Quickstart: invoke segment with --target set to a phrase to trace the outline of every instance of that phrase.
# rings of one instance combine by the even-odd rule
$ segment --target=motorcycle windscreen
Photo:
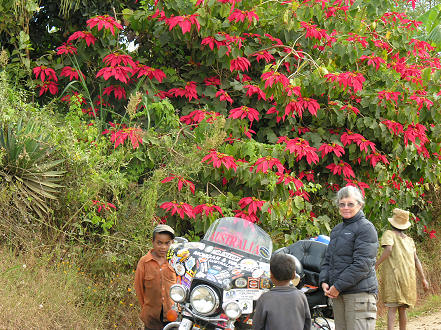
[[[250,221],[234,217],[225,217],[216,220],[207,231],[204,237],[204,240],[216,243],[232,249],[258,256],[269,260],[272,253],[272,241],[270,236],[258,226]]]

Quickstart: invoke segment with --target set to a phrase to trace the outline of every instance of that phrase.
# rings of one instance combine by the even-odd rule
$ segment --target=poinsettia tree
[[[394,1],[311,0],[297,1],[186,0],[140,1],[137,10],[128,9],[116,17],[105,15],[90,18],[83,30],[73,33],[57,50],[53,61],[42,60],[34,70],[35,78],[40,80],[39,93],[43,101],[47,94],[61,95],[66,102],[75,93],[83,95],[85,118],[108,131],[116,149],[130,140],[132,148],[140,148],[151,156],[151,141],[143,144],[153,134],[159,140],[173,131],[175,144],[166,139],[165,148],[174,154],[179,142],[189,153],[177,153],[182,159],[182,173],[171,172],[163,178],[156,211],[166,221],[189,224],[198,233],[217,217],[236,215],[260,224],[277,238],[287,242],[329,230],[338,218],[333,199],[336,191],[347,184],[359,187],[366,196],[365,212],[380,230],[384,228],[394,207],[412,210],[419,234],[431,233],[430,201],[424,196],[430,183],[437,183],[440,177],[440,75],[441,63],[432,45],[417,39],[420,23],[394,10]],[[225,137],[213,143],[209,138],[212,130],[223,130]],[[137,50],[128,50],[126,39],[132,36]],[[167,161],[155,159],[155,166],[168,168]],[[173,120],[175,113],[180,117],[180,124]]]

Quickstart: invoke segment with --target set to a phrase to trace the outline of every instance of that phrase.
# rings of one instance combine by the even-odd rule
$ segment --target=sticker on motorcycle
[[[190,288],[191,284],[191,278],[188,278],[186,273],[185,276],[181,277],[181,284],[188,288]]]
[[[175,270],[177,275],[182,276],[184,275],[186,270],[184,265],[180,263],[176,263],[174,267]]]
[[[250,259],[244,259],[240,261],[239,265],[240,269],[248,271],[252,271],[254,269],[258,267],[258,265],[257,261]]]
[[[253,278],[248,278],[248,282],[247,287],[251,289],[258,289],[259,287],[259,279]]]
[[[252,277],[254,278],[258,278],[262,276],[264,272],[265,271],[261,268],[257,268],[259,269],[255,269],[252,273]]]
[[[259,250],[259,255],[263,257],[268,259],[269,257],[269,250],[265,247],[260,247]]]
[[[224,290],[223,295],[223,297],[224,301],[229,300],[237,300],[235,301],[244,300],[257,300],[264,291],[263,290],[255,289],[232,289],[230,290]]]
[[[196,262],[194,257],[190,257],[185,263],[185,265],[186,269],[191,270],[192,270]]]
[[[249,314],[253,312],[253,301],[251,300],[239,300],[238,303],[242,311],[242,314]]]

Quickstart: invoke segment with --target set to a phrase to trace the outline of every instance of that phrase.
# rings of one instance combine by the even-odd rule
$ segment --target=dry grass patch
[[[31,254],[23,256],[17,256],[6,248],[0,247],[0,297],[0,329],[103,329],[105,324],[104,313],[105,308],[101,308],[101,313],[98,307],[86,301],[85,297],[93,290],[90,283],[80,270],[70,263],[61,261],[54,261],[47,257],[37,257]]]

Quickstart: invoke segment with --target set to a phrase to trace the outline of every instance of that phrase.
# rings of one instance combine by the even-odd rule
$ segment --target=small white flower
[[[27,268],[26,264],[23,264],[22,266],[24,269]]]
[[[43,308],[43,304],[40,304],[39,307],[39,309],[42,309]]]

